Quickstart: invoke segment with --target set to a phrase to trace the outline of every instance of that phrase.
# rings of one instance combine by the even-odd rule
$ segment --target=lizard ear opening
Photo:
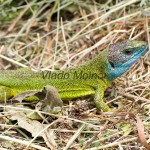
[[[109,61],[110,64],[112,68],[115,68],[115,66],[113,62]]]

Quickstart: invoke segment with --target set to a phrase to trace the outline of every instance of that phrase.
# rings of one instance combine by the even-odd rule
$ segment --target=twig
[[[36,148],[40,150],[49,150],[46,148],[35,144],[31,144],[30,143],[29,141],[22,140],[14,138],[7,136],[0,135],[0,139],[2,139],[10,141],[21,144],[26,145],[28,145],[30,144],[30,146],[31,147]]]
[[[29,67],[21,63],[19,63],[19,62],[9,58],[0,54],[0,58],[2,58],[8,61],[9,62],[10,62],[17,65],[25,68],[25,67]]]
[[[12,23],[4,34],[1,36],[0,41],[2,41],[7,34],[12,31],[15,26],[17,23],[28,9],[28,8],[31,6],[27,5],[20,14],[20,15],[15,18],[12,22]]]
[[[63,21],[61,17],[61,27],[64,41],[67,53],[67,63],[66,61],[65,65],[64,65],[60,68],[62,69],[66,68],[66,66],[67,64],[69,68],[70,66],[69,53],[68,45],[67,44],[65,35]]]
[[[78,130],[71,138],[68,142],[66,146],[63,150],[67,150],[71,145],[73,142],[78,136],[81,132],[86,126],[85,124],[82,124],[79,128]]]
[[[68,120],[75,121],[80,123],[87,124],[89,126],[94,127],[99,129],[103,129],[104,127],[99,125],[95,125],[84,121],[73,118],[69,118],[68,116],[63,116],[50,113],[45,113],[47,112],[38,111],[43,114],[48,115],[59,118],[63,118]],[[6,106],[0,105],[0,107],[5,108],[10,108],[20,110],[26,111],[30,111],[37,112],[37,111],[31,109],[23,108],[8,106]]]
[[[56,40],[54,53],[53,58],[53,65],[52,69],[54,70],[55,63],[57,51],[58,43],[58,36],[59,32],[58,34],[59,30],[59,26],[61,26],[59,24],[60,12],[59,8],[60,4],[58,2],[58,9],[57,14],[58,12],[57,17],[57,25],[56,36]]]
[[[124,96],[138,100],[147,101],[145,102],[150,102],[150,100],[145,98],[136,96],[128,93],[121,93],[123,92],[119,93]]]
[[[90,148],[91,149],[85,149],[88,150],[97,150],[111,147],[118,146],[119,144],[123,144],[124,143],[136,141],[138,138],[136,137],[128,139],[127,139],[120,141],[111,143],[103,146]]]

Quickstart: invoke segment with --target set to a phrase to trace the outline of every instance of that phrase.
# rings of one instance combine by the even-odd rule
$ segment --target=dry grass
[[[0,47],[1,69],[16,69],[28,66],[35,70],[42,69],[62,69],[67,67],[76,66],[85,62],[90,59],[94,58],[97,54],[109,44],[126,39],[133,39],[146,41],[148,44],[148,49],[144,55],[136,62],[128,72],[114,81],[106,91],[105,100],[116,112],[115,114],[108,113],[104,113],[97,111],[89,99],[89,97],[85,97],[86,101],[70,101],[64,104],[62,113],[52,113],[38,112],[45,117],[46,121],[42,120],[36,121],[32,126],[27,117],[21,113],[27,111],[30,106],[35,105],[30,103],[23,104],[29,106],[28,108],[17,107],[16,105],[5,105],[1,102],[0,137],[1,148],[20,149],[39,149],[43,150],[50,149],[84,149],[93,150],[106,148],[107,149],[144,149],[145,144],[138,139],[144,139],[143,131],[138,131],[139,128],[143,129],[140,122],[136,116],[139,116],[144,125],[147,142],[150,143],[150,79],[149,39],[150,23],[149,17],[141,13],[140,8],[141,0],[127,0],[121,1],[109,0],[106,2],[101,0],[74,1],[76,0],[69,1],[65,0],[31,1],[24,0],[23,3],[4,5],[8,0],[0,3],[1,15],[9,15],[1,18],[0,35]],[[32,137],[33,133],[28,128],[32,127],[37,128],[38,124],[41,127],[38,133]],[[150,11],[150,7],[147,6],[146,12]],[[43,138],[37,136],[43,133]],[[38,111],[32,108],[33,113]],[[18,12],[12,12],[15,8]],[[29,126],[24,128],[22,124]]]

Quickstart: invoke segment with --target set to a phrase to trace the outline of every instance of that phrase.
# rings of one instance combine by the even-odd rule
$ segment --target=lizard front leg
[[[103,101],[104,92],[104,88],[100,87],[98,87],[95,91],[94,101],[96,105],[97,109],[101,110],[101,108],[104,112],[108,111],[112,111],[111,110],[107,104]]]

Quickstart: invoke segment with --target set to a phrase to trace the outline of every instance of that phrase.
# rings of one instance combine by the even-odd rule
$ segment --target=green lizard
[[[86,63],[79,66],[57,71],[40,71],[34,72],[36,71],[4,70],[0,70],[0,100],[4,100],[4,98],[10,98],[22,91],[32,90],[36,89],[38,90],[43,88],[44,86],[49,85],[56,87],[58,90],[60,98],[63,99],[74,98],[94,94],[94,101],[98,109],[102,109],[104,111],[111,111],[107,104],[103,101],[104,91],[113,80],[127,71],[134,62],[144,53],[147,48],[147,44],[145,42],[139,41],[124,40],[124,41],[113,44],[111,44],[105,49],[95,58]]]

